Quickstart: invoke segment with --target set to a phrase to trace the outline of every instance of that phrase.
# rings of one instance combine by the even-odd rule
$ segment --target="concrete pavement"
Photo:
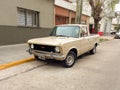
[[[119,72],[120,66],[120,59],[119,61],[120,54],[120,50],[119,48],[120,44],[120,40],[115,39],[117,40],[113,40],[105,42],[104,42],[98,47],[97,48],[97,53],[93,55],[86,54],[81,57],[79,57],[75,64],[72,68],[63,68],[60,63],[48,63],[47,65],[40,61],[35,60],[37,61],[27,63],[14,67],[4,70],[0,72],[0,90],[120,90],[120,70]]]
[[[33,56],[26,52],[26,51],[28,48],[27,49],[27,44],[16,44],[14,45],[10,45],[0,46],[0,70],[5,68],[8,67],[14,66],[20,64],[33,60]]]

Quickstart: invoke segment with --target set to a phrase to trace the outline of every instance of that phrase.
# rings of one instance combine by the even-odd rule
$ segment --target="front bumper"
[[[39,57],[39,58],[44,60],[48,59],[52,59],[61,61],[65,59],[65,56],[60,54],[61,53],[57,53],[49,52],[42,51],[30,49],[26,51],[30,52],[29,53]]]

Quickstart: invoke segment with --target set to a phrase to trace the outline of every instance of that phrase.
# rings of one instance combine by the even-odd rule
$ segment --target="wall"
[[[49,28],[53,27],[54,23],[54,0],[0,0],[0,25],[15,26],[17,26],[17,7],[19,7],[27,9],[34,10],[40,12],[40,17],[39,15],[40,19],[39,17],[40,21],[39,19],[40,23],[39,22],[40,26],[39,24],[40,27],[45,27]]]
[[[76,10],[76,3],[71,3],[64,0],[55,0],[55,5],[61,7],[62,7],[75,12]],[[84,14],[88,16],[91,16],[91,6],[90,6],[88,1],[87,0],[83,0],[83,7],[82,14]],[[71,1],[72,1],[73,0],[71,0]]]
[[[27,42],[28,39],[35,38],[39,37],[48,36],[51,31],[51,29],[54,25],[54,0],[0,0],[0,45],[4,45],[13,44],[23,43]],[[23,27],[19,27],[17,23],[18,15],[17,11],[17,7],[19,7],[40,12],[39,15],[39,26],[41,27],[37,28],[31,28]]]
[[[18,0],[14,1],[16,0],[0,0],[0,25],[9,25],[13,26],[18,24],[16,24],[17,22],[17,8],[16,3],[17,5],[16,1]]]
[[[62,7],[56,6],[55,7],[55,25],[64,24],[69,24],[67,23],[71,24],[70,23],[74,24],[75,22],[76,12],[74,11],[72,11],[68,9]],[[87,24],[89,27],[89,18],[91,17],[84,14],[82,14],[81,19],[81,23],[83,24]]]
[[[15,44],[22,43],[26,43],[28,39],[35,38],[37,38],[47,36],[49,35],[52,29],[48,28],[26,28],[22,27],[8,26],[0,26],[0,45],[4,45]]]

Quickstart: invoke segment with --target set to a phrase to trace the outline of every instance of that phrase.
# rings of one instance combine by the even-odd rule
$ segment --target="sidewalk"
[[[20,60],[32,57],[34,57],[27,52],[25,51],[29,48],[27,48],[27,44],[16,44],[14,45],[10,45],[0,46],[0,65],[3,64],[4,64],[17,61],[18,60]]]
[[[114,35],[110,35],[108,36],[100,36],[101,39],[106,39],[110,40],[114,39]]]

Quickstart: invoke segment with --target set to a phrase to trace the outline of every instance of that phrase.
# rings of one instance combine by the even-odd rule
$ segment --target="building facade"
[[[74,24],[75,23],[76,11],[76,7],[75,3],[72,3],[73,0],[55,0],[55,25],[64,24],[72,24],[70,23]],[[91,14],[91,10],[90,6],[88,2],[84,1],[83,3],[83,7],[81,19],[81,23],[84,24],[89,25],[89,21]]]
[[[53,27],[54,21],[54,8],[53,3],[54,5],[54,0],[29,0],[29,3],[28,0],[0,0],[0,25],[14,26],[18,26],[35,27]],[[49,22],[47,21],[48,19],[49,21]],[[49,7],[49,11],[48,9]],[[50,22],[52,23],[49,23]]]
[[[28,39],[32,38],[36,38],[40,37],[47,36],[49,35],[52,29],[51,29],[54,25],[67,24],[74,24],[75,22],[76,12],[76,8],[75,4],[72,3],[73,0],[0,0],[0,45],[13,44],[21,43],[25,43]],[[89,5],[87,4],[89,3],[84,2],[83,5],[82,20],[82,24],[86,24],[89,25],[89,19],[91,14],[91,10]]]
[[[54,25],[54,0],[0,0],[0,45],[10,44],[19,43],[25,43],[28,39],[33,38],[44,36],[48,35],[49,34],[51,29]]]

